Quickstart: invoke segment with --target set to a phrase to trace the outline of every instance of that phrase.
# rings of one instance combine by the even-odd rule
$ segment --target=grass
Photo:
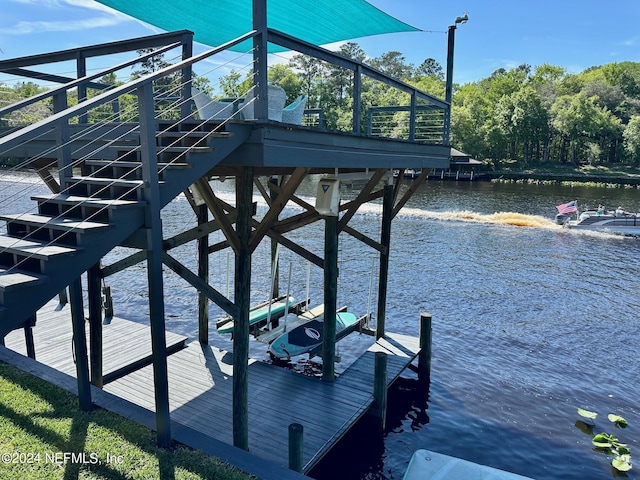
[[[156,447],[154,432],[129,420],[100,408],[85,413],[79,410],[77,397],[51,384],[0,361],[0,479],[40,480],[57,479],[160,479],[165,480],[200,479],[245,480],[251,477],[224,463],[201,452],[179,445],[167,450]]]
[[[569,174],[584,175],[598,177],[628,177],[626,176],[636,177],[640,176],[640,168],[630,164],[614,163],[616,164],[603,164],[591,165],[587,164],[577,165],[573,164],[545,163],[540,163],[530,162],[526,165],[522,162],[515,160],[503,160],[496,163],[494,169],[496,171],[531,174],[540,174],[563,175]]]

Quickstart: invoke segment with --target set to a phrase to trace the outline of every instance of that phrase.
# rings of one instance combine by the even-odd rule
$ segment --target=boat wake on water
[[[544,217],[536,215],[530,215],[513,212],[498,212],[491,214],[485,214],[469,211],[450,211],[438,212],[415,209],[403,209],[400,213],[409,216],[419,216],[423,218],[428,218],[446,221],[455,221],[486,224],[501,225],[507,225],[520,227],[541,228],[555,230],[563,229],[553,221]]]

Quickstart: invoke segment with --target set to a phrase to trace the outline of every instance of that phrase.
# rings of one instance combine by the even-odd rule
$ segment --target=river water
[[[326,458],[311,474],[318,478],[345,479],[401,479],[413,450],[424,448],[540,479],[595,479],[615,477],[608,456],[593,449],[588,429],[578,422],[577,408],[600,412],[593,430],[613,433],[630,446],[632,463],[638,457],[640,437],[640,357],[640,320],[638,316],[640,240],[598,233],[570,231],[553,224],[555,205],[576,199],[583,206],[623,206],[630,211],[640,211],[640,195],[636,189],[539,185],[522,183],[450,182],[430,181],[424,184],[393,222],[386,330],[417,336],[420,312],[430,312],[433,317],[433,348],[431,380],[428,393],[420,392],[410,371],[390,393],[387,429],[383,437],[370,433],[366,424],[345,439],[337,453]],[[346,234],[340,237],[339,302],[358,315],[375,308],[376,254]],[[147,322],[146,273],[142,264],[107,279],[112,289],[116,314],[136,321]],[[165,276],[167,329],[197,338],[196,302],[194,290],[169,271]],[[308,289],[313,304],[321,303],[322,273],[283,249],[280,256],[280,289],[303,299]],[[34,208],[25,192],[34,194],[33,177],[13,173],[0,178],[0,211],[15,213]],[[252,298],[256,303],[265,299],[270,289],[269,247],[265,241],[255,252]],[[186,201],[179,197],[163,211],[165,238],[193,225],[194,219]],[[379,236],[380,206],[373,204],[362,208],[350,225],[375,238]],[[225,251],[211,255],[211,284],[224,293],[228,287],[230,257]],[[341,362],[336,369],[341,372],[372,339],[354,334],[339,343]],[[287,235],[322,256],[323,226],[313,225]],[[193,245],[173,250],[172,254],[195,269]],[[617,430],[606,418],[612,412],[627,418],[630,427]],[[219,195],[233,200],[231,181],[216,186]],[[227,349],[232,344],[213,330],[210,343]],[[264,345],[252,341],[251,355],[267,360]],[[117,249],[105,259],[104,265],[128,254],[127,249]],[[263,199],[257,193],[258,216],[267,210]],[[312,197],[314,185],[305,184],[300,194]],[[639,478],[640,461],[626,478]],[[293,205],[284,210],[284,216],[300,212]],[[342,199],[352,198],[357,192],[344,189]],[[222,239],[214,233],[211,243]],[[212,307],[213,318],[221,312]]]

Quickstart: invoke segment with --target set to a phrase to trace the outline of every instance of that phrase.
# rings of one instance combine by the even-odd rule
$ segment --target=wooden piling
[[[250,332],[249,323],[251,280],[251,253],[249,244],[252,226],[252,218],[253,168],[243,168],[241,174],[236,177],[236,200],[237,210],[236,229],[239,250],[235,254],[234,302],[238,310],[237,316],[234,320],[233,345],[233,378],[232,382],[233,420],[233,443],[235,447],[248,450],[248,376],[249,336]]]
[[[387,354],[379,351],[375,353],[374,376],[374,400],[371,409],[371,413],[376,419],[379,431],[384,431],[386,424],[387,392]]]
[[[322,381],[333,381],[335,378],[335,361],[336,325],[337,294],[338,272],[338,216],[327,216],[325,219],[325,255],[324,278],[324,306],[323,339],[322,356],[323,360],[322,371]]]
[[[91,383],[101,389],[103,385],[103,346],[102,323],[102,299],[100,283],[101,279],[100,264],[98,263],[90,268],[87,272],[87,289],[89,324],[89,349],[90,375]]]
[[[71,283],[69,287],[73,335],[73,341],[75,356],[78,392],[80,410],[89,411],[92,405],[89,376],[88,354],[87,349],[81,280],[79,276],[78,279]]]
[[[68,302],[67,290],[66,288],[59,292],[59,301],[60,305],[65,306]]]
[[[303,425],[296,423],[289,424],[288,431],[289,469],[298,472],[302,473],[303,469]]]
[[[279,297],[279,264],[277,262],[274,274],[272,291],[271,293],[273,299]],[[277,238],[271,237],[271,261],[273,266],[276,261],[276,256],[278,249],[278,243]],[[277,200],[278,192],[274,189],[270,189],[270,196],[272,204]],[[278,176],[271,176],[268,183],[278,186]],[[277,319],[275,325],[273,326],[277,326]]]
[[[114,316],[113,302],[111,294],[110,286],[105,286],[102,288],[103,300],[104,316],[105,320],[110,319]]]
[[[378,339],[383,337],[385,333],[386,307],[386,303],[388,280],[389,256],[391,233],[391,224],[393,215],[394,189],[393,185],[385,185],[383,191],[383,207],[381,233],[381,245],[386,248],[380,254],[378,301],[376,331],[376,338]]]
[[[153,94],[151,83],[146,83],[138,88],[138,105],[140,116],[140,134],[143,182],[144,180],[143,196],[146,203],[145,222],[149,309],[154,377],[154,391],[156,415],[157,442],[160,447],[167,448],[171,445],[171,428],[169,402],[168,375],[165,328],[162,264],[163,251],[162,246],[162,225],[160,213],[161,204],[158,175]]]
[[[36,359],[34,339],[33,332],[33,328],[36,322],[36,314],[35,314],[27,320],[24,325],[25,341],[28,358]]]
[[[202,292],[198,291],[198,339],[201,344],[208,344],[209,336],[209,298]],[[198,277],[206,283],[209,281],[209,272],[208,235],[204,235],[198,239],[197,243],[198,259]],[[208,209],[206,205],[197,206],[197,220],[199,226],[208,222]]]
[[[420,380],[427,380],[430,378],[431,360],[432,336],[432,316],[428,313],[422,313],[420,319],[419,339],[420,349],[418,356],[418,374]]]

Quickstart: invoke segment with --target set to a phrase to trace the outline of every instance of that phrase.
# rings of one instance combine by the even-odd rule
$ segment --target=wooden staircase
[[[123,243],[137,231],[145,226],[145,209],[147,205],[142,196],[142,177],[141,148],[139,144],[111,145],[99,156],[83,159],[74,170],[75,175],[67,179],[59,194],[32,196],[37,205],[37,214],[0,215],[0,219],[6,220],[6,234],[0,235],[0,339],[12,330],[23,326],[41,306],[54,297],[115,247]],[[251,126],[242,124],[226,124],[188,120],[175,125],[162,121],[157,124],[157,164],[159,175],[160,209],[199,179],[237,148],[249,137]]]

